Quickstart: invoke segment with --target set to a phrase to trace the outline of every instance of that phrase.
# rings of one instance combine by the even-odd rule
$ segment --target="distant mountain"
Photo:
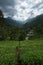
[[[19,27],[22,27],[23,23],[24,22],[14,20],[9,17],[7,18],[5,18],[5,19],[9,25],[15,25]]]
[[[25,29],[30,29],[28,28],[32,29],[38,27],[36,28],[40,27],[38,28],[43,28],[43,13],[42,15],[38,15],[38,16],[30,20],[31,21],[28,20],[23,27]]]
[[[22,25],[23,27],[23,22],[14,20],[8,17],[9,18],[4,18],[3,13],[4,12],[0,11],[0,40],[8,40],[6,39],[11,40],[19,40],[19,38],[21,35],[22,34],[23,37],[25,35],[21,33],[23,33],[25,32],[21,30]]]
[[[15,24],[13,20],[11,19],[7,19],[3,17],[4,18],[0,17],[0,40],[10,39],[13,40],[14,38],[14,40],[18,39],[19,35],[19,26]]]

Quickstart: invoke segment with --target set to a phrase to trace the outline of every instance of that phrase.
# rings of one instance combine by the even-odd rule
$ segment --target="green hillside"
[[[43,14],[41,15],[40,15],[34,18],[29,22],[29,21],[25,24],[25,28],[29,28],[32,29],[36,28],[37,29],[38,28],[43,30]]]
[[[29,21],[24,25],[24,29],[28,32],[30,31],[28,30],[33,30],[35,32],[33,33],[37,35],[35,36],[41,36],[39,35],[43,36],[43,14],[41,15],[40,15],[34,18],[29,22]]]
[[[19,31],[20,31],[18,26],[13,23],[12,24],[12,20],[9,21],[9,19],[6,20],[4,17],[4,16],[1,10],[0,11],[0,40],[8,40],[6,39],[11,40],[17,40],[19,36]],[[13,21],[13,22],[14,22],[15,21]]]

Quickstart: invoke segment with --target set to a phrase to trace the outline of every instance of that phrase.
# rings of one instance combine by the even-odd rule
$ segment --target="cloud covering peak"
[[[41,14],[43,14],[43,0],[1,0],[0,3],[0,10],[1,8],[4,13],[4,16],[6,17],[10,16],[8,17],[11,17],[16,20],[20,20],[23,21],[29,18],[31,18]]]

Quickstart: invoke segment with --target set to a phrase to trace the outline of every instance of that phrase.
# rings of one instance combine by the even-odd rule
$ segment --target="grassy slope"
[[[20,49],[21,58],[25,60],[26,59],[27,59],[31,56],[36,56],[41,59],[43,59],[43,39],[39,39],[37,40],[38,39],[34,40],[22,41],[20,43],[21,46]],[[3,64],[1,63],[6,63],[6,64],[7,65],[10,61],[12,65],[13,61],[14,63],[15,57],[15,50],[16,46],[20,45],[19,44],[19,41],[0,41],[0,63],[1,65],[5,65],[5,64]]]

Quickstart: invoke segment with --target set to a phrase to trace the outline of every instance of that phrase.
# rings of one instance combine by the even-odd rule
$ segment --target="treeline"
[[[41,37],[43,37],[43,14],[38,16],[34,18],[29,22],[29,21],[22,26],[22,27],[21,29],[18,25],[14,24],[9,23],[11,24],[7,23],[10,21],[5,19],[3,14],[1,10],[0,11],[0,40],[25,40],[27,36],[28,38],[35,36],[34,37],[34,38]],[[32,35],[28,33],[31,32],[33,35],[31,36]],[[28,34],[29,36],[26,35]],[[16,22],[16,21],[15,20],[15,22]]]
[[[26,35],[26,32],[25,31],[20,29],[17,25],[13,24],[12,25],[7,23],[7,20],[5,19],[3,14],[1,10],[0,11],[0,40],[24,40]]]
[[[37,37],[43,37],[43,14],[40,15],[34,18],[29,22],[29,21],[24,25],[24,29],[28,31],[29,30],[33,30],[33,32],[36,38]]]

